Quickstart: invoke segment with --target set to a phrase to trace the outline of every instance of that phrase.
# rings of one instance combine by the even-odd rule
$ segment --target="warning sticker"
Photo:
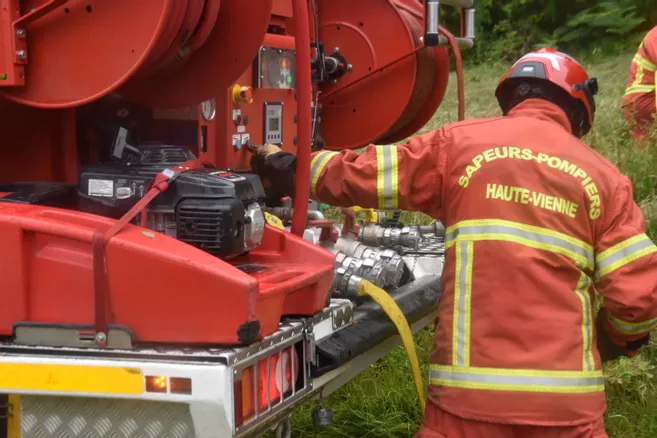
[[[239,175],[230,172],[224,171],[215,171],[217,172],[212,172],[209,174],[232,181],[240,181],[245,180],[245,178]]]
[[[99,196],[110,197],[114,196],[114,182],[111,180],[107,180],[89,179],[88,186],[88,196]]]

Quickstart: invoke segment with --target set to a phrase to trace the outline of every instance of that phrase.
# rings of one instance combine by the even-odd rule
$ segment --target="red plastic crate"
[[[253,341],[246,335],[259,325],[259,336],[265,336],[276,331],[282,315],[311,315],[325,307],[333,275],[334,256],[331,252],[268,225],[262,245],[247,256],[226,262],[182,242],[134,225],[128,225],[106,245],[106,266],[109,288],[110,324],[127,327],[134,333],[138,342],[201,344],[234,344]],[[60,325],[94,325],[94,284],[92,236],[96,230],[106,230],[116,221],[98,216],[61,209],[17,204],[1,203],[0,208],[0,303],[0,336],[10,336],[16,323],[44,323]]]

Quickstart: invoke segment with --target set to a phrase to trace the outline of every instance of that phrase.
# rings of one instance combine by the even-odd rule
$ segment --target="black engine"
[[[261,206],[266,194],[258,175],[211,168],[200,168],[180,173],[170,181],[168,190],[158,195],[147,207],[147,224],[151,229],[182,241],[223,259],[229,259],[257,248],[261,242],[265,227],[265,218]],[[195,158],[194,154],[184,148],[162,145],[145,145],[137,147],[129,145],[120,130],[112,152],[113,162],[83,168],[78,185],[43,182],[0,184],[0,202],[8,202],[48,206],[81,211],[118,219],[130,210],[146,193],[152,180],[161,171]],[[139,215],[132,221],[137,224],[141,222]]]
[[[220,258],[227,259],[255,249],[260,243],[264,233],[265,219],[260,203],[265,197],[264,189],[257,175],[208,168],[184,171],[174,179],[167,190],[156,197],[147,207],[148,228],[185,242]],[[158,145],[147,145],[132,149],[127,157],[123,155],[118,162],[86,167],[81,173],[79,190],[80,210],[117,219],[126,213],[148,190],[149,184],[158,173],[168,168],[195,158],[193,154],[184,148]]]

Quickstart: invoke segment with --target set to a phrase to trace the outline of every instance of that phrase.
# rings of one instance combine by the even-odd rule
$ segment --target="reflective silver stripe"
[[[464,368],[463,371],[451,370],[439,370],[433,369],[430,374],[431,379],[433,384],[450,386],[449,382],[458,382],[490,385],[492,389],[496,389],[495,386],[500,386],[499,390],[504,390],[504,387],[515,386],[524,387],[524,391],[540,391],[541,387],[557,389],[561,387],[588,387],[595,390],[600,390],[599,386],[604,385],[604,378],[602,375],[598,376],[585,376],[561,377],[545,375],[542,376],[537,374],[527,375],[523,375],[520,369],[515,375],[492,374],[474,373],[468,372],[468,368]]]
[[[632,323],[624,321],[610,315],[609,315],[608,319],[610,323],[613,327],[619,331],[624,334],[631,335],[637,335],[651,331],[657,327],[657,318],[646,321],[636,323]]]
[[[593,267],[594,261],[593,254],[582,247],[571,243],[563,239],[556,237],[511,227],[496,225],[490,225],[484,226],[474,225],[470,226],[466,225],[457,228],[453,231],[447,233],[445,238],[447,242],[454,240],[458,236],[465,236],[479,234],[490,234],[511,235],[542,244],[550,245],[561,248],[567,251],[578,255],[589,262],[589,266]]]
[[[313,159],[311,163],[310,180],[311,178],[311,192],[314,196],[315,193],[316,185],[323,169],[328,162],[333,156],[337,155],[337,152],[327,151],[322,151],[317,154]]]
[[[472,270],[471,271],[472,262],[471,258],[473,242],[458,242],[458,249],[456,266],[457,270],[457,277],[456,284],[458,288],[455,292],[456,307],[455,312],[455,339],[456,343],[455,354],[453,361],[454,365],[463,366],[469,365],[469,348],[470,344],[469,327],[470,314]]]
[[[654,248],[653,242],[644,233],[627,240],[616,245],[619,249],[612,247],[598,255],[596,262],[596,277],[601,277],[621,267],[630,262],[650,253],[649,249]]]
[[[398,196],[397,192],[398,188],[397,180],[398,176],[397,147],[389,145],[384,145],[380,146],[376,146],[377,158],[377,183],[378,209],[389,210],[398,208]]]
[[[591,300],[588,291],[591,284],[591,279],[584,273],[582,273],[576,289],[576,292],[580,298],[582,305],[582,315],[583,319],[582,324],[583,348],[583,366],[585,371],[594,371],[594,362],[592,350],[592,321]]]

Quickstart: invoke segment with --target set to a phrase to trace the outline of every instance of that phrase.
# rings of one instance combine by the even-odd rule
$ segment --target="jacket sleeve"
[[[396,146],[392,145],[381,146],[369,145],[363,153],[348,151],[337,152],[323,151],[314,154],[311,164],[311,197],[317,201],[337,206],[349,207],[356,206],[386,210],[400,209],[423,212],[434,217],[439,217],[441,213],[442,187],[445,177],[450,146],[449,133],[441,129],[411,139],[408,143]]]
[[[645,218],[633,198],[631,183],[627,177],[623,177],[622,183],[617,187],[613,202],[608,206],[616,212],[607,223],[606,228],[596,243],[596,271],[594,275],[596,288],[604,300],[603,314],[607,314],[602,323],[602,328],[610,340],[627,351],[638,349],[629,347],[634,342],[646,337],[657,325],[657,248],[645,233]]]
[[[643,58],[653,65],[657,64],[657,26],[656,26],[647,34],[642,43],[642,48],[640,52]]]
[[[657,87],[657,26],[655,26],[649,33],[644,40],[643,48],[648,65],[649,70],[655,73],[654,75],[655,81],[654,86]]]

